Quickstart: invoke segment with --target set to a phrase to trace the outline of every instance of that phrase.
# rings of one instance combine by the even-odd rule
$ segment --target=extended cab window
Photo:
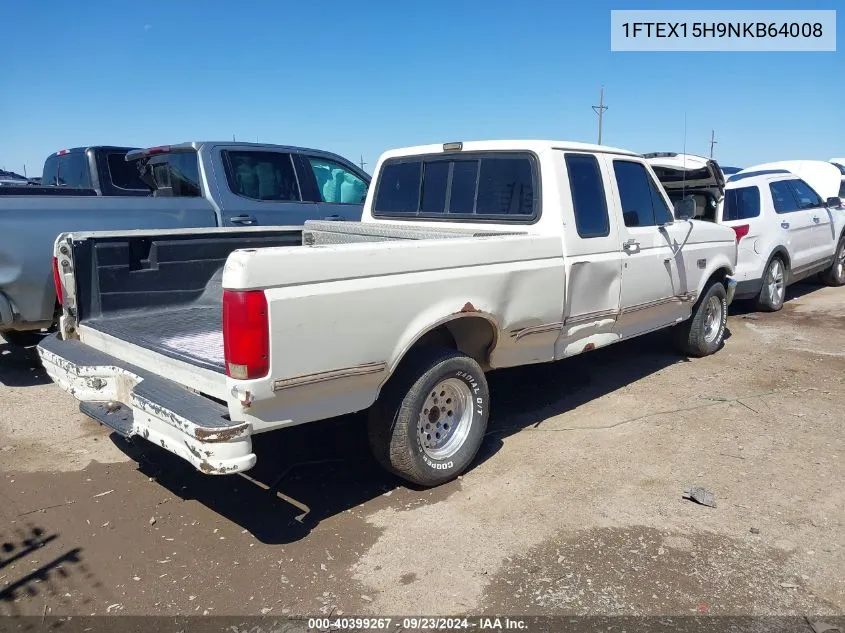
[[[758,217],[760,213],[760,194],[757,186],[750,186],[731,189],[725,191],[722,216],[723,221],[743,220]]]
[[[624,222],[627,227],[636,227],[661,225],[672,221],[672,216],[659,188],[641,163],[625,160],[613,160],[614,171],[622,205]]]
[[[353,172],[333,161],[321,158],[305,157],[313,172],[321,201],[326,203],[355,204],[363,204],[368,187],[366,182]]]
[[[586,154],[575,154],[567,153],[565,159],[570,186],[577,230],[579,236],[583,238],[602,237],[609,235],[609,220],[604,187],[597,159],[594,155]]]
[[[270,151],[238,151],[224,150],[222,154],[225,171],[229,187],[233,193],[248,198],[265,201],[300,201],[301,197],[299,187],[290,154]]]
[[[822,199],[807,183],[799,179],[787,181],[792,189],[795,198],[800,209],[807,209],[822,207]]]
[[[800,210],[788,182],[784,180],[772,182],[769,185],[775,211],[780,214],[792,212]]]
[[[91,184],[87,157],[85,152],[77,151],[58,156],[58,162],[57,185],[75,188],[90,188]]]
[[[375,216],[410,215],[429,218],[516,221],[529,221],[536,217],[538,209],[535,194],[537,175],[534,156],[522,153],[494,154],[477,154],[467,153],[459,156],[443,155],[428,157],[394,159],[386,161],[379,174],[373,212]]]

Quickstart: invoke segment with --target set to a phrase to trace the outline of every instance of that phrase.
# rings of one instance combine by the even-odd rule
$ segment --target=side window
[[[366,182],[353,172],[335,162],[326,159],[306,156],[305,159],[313,171],[321,201],[327,203],[362,204],[366,197],[368,187]]]
[[[575,154],[567,153],[565,157],[573,204],[577,234],[583,238],[603,237],[609,235],[609,220],[604,187],[597,159],[591,154]]]
[[[653,192],[649,182],[648,175],[643,165],[639,163],[625,160],[613,160],[615,177],[621,201],[624,221],[627,227],[633,227],[652,226],[656,225],[655,215],[652,202]]]
[[[59,156],[57,181],[58,185],[74,188],[90,188],[91,184],[87,159],[85,152],[77,151]]]
[[[749,186],[725,190],[722,215],[722,221],[746,220],[760,216],[760,193],[757,186]]]
[[[807,183],[799,179],[787,181],[792,189],[795,198],[800,209],[807,209],[822,207],[822,199]]]
[[[788,182],[783,180],[769,183],[769,186],[772,197],[774,208],[777,213],[787,213],[799,210],[798,205],[793,195],[792,190]]]
[[[270,151],[238,151],[224,150],[222,153],[225,173],[230,190],[237,195],[259,201],[300,201],[301,197],[299,187],[290,154]]]
[[[672,222],[674,218],[663,196],[661,187],[655,183],[654,179],[646,172],[646,177],[649,183],[650,192],[652,201],[652,206],[656,224],[661,225]]]

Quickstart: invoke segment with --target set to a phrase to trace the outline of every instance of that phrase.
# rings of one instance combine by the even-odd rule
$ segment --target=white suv
[[[730,226],[736,234],[738,254],[735,276],[737,282],[736,299],[755,299],[760,310],[777,311],[783,306],[786,286],[819,272],[826,283],[836,286],[845,285],[845,211],[833,196],[826,201],[806,182],[790,171],[774,164],[748,168],[731,176],[726,183],[716,161],[701,157],[663,153],[645,155],[677,207],[684,198],[695,201],[694,216]],[[817,185],[827,193],[839,183],[827,183],[831,176],[823,169]]]

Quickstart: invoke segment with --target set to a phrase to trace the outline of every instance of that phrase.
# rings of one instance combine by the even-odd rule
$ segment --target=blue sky
[[[610,8],[679,9],[677,2],[579,2],[516,0],[337,1],[243,0],[236,2],[92,0],[60,2],[29,0],[5,9],[0,26],[0,167],[37,174],[47,154],[64,147],[95,144],[154,145],[201,139],[231,139],[311,146],[335,151],[357,162],[362,153],[370,171],[379,153],[390,148],[422,143],[489,138],[551,138],[595,142],[597,123],[593,109],[602,83],[606,92],[604,143],[639,151],[681,151],[687,119],[687,152],[708,153],[711,127],[717,131],[716,158],[724,164],[745,166],[772,160],[845,155],[845,9],[839,0],[712,2],[701,8],[839,9],[837,53],[648,53],[610,52]]]

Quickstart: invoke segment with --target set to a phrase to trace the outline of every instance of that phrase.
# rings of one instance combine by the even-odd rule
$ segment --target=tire
[[[712,282],[706,289],[693,308],[691,317],[685,322],[677,327],[678,343],[681,350],[689,356],[702,357],[712,354],[720,348],[723,342],[727,316],[727,295],[724,285],[720,282]]]
[[[8,331],[0,332],[0,336],[8,343],[13,346],[20,347],[29,347],[37,345],[42,339],[44,335],[38,330],[14,330]]]
[[[821,276],[824,283],[831,286],[837,287],[845,285],[845,233],[839,241],[835,254],[833,263],[829,269],[823,272]]]
[[[775,312],[780,310],[783,306],[787,284],[788,270],[781,256],[777,255],[771,258],[764,271],[762,279],[762,287],[756,301],[756,306],[758,310],[769,312]]]
[[[369,410],[368,431],[370,447],[377,461],[389,471],[410,482],[425,487],[437,486],[455,478],[467,469],[481,445],[487,426],[490,405],[489,390],[484,372],[475,360],[453,349],[437,348],[421,348],[404,360],[394,376],[386,383],[378,400]]]

